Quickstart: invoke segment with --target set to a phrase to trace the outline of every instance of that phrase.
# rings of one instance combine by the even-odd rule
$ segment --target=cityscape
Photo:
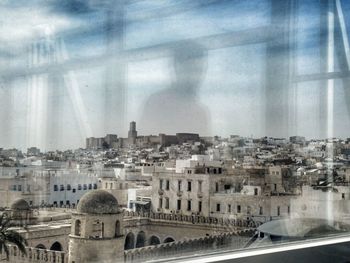
[[[350,0],[236,0],[232,1],[216,0],[54,0],[12,1],[2,0],[0,7],[0,261],[15,263],[210,263],[296,262],[341,263],[350,262],[350,58],[349,30],[350,22]]]
[[[86,138],[86,147],[75,150],[41,152],[37,147],[30,147],[24,153],[16,149],[1,149],[0,204],[3,213],[11,215],[14,229],[24,236],[28,243],[25,262],[33,262],[37,259],[51,262],[143,262],[147,259],[165,258],[177,255],[185,256],[194,252],[200,253],[212,249],[236,249],[265,246],[275,242],[301,240],[349,231],[350,187],[350,139],[331,138],[322,140],[308,140],[304,137],[276,138],[271,137],[251,138],[232,135],[227,139],[219,136],[203,137],[195,133],[177,133],[173,135],[137,135],[136,122],[131,121],[127,138],[119,138],[117,134],[109,134],[101,138]],[[10,259],[19,263],[23,255],[17,252],[15,246],[10,246]]]

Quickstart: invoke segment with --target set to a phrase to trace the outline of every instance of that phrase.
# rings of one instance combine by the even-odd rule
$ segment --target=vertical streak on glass
[[[328,160],[332,163],[328,168],[327,172],[328,182],[333,182],[332,173],[333,175],[333,139],[332,141],[333,135],[333,129],[334,121],[333,117],[334,113],[334,79],[328,79],[327,84],[327,135],[330,140],[327,144],[327,154]],[[334,0],[328,0],[328,28],[327,51],[327,72],[334,72]],[[328,215],[328,219],[329,223],[332,223],[334,218],[333,211],[333,206],[331,198],[332,191],[328,191],[328,198],[327,202],[328,206],[327,209]],[[330,185],[333,187],[333,184]]]
[[[267,43],[266,83],[266,135],[271,136],[283,136],[288,135],[288,122],[287,118],[289,117],[288,108],[288,93],[290,86],[290,34],[289,29],[290,25],[291,1],[285,1],[271,0],[271,27],[274,33],[278,34],[278,38],[275,38]],[[280,74],[276,74],[277,71]]]
[[[90,125],[86,108],[84,103],[75,72],[73,70],[69,70],[67,74],[64,77],[65,86],[66,86],[68,94],[73,106],[74,112],[78,121],[80,132],[81,138],[87,138],[92,136],[92,129]],[[63,61],[69,61],[69,56],[63,39],[61,39],[60,45],[63,58],[62,57]]]
[[[36,96],[35,91],[36,83],[36,75],[33,75],[29,77],[28,83],[28,87],[27,108],[27,121],[26,142],[26,147],[28,147],[32,146],[33,140],[33,128],[35,121],[35,108],[36,102],[35,100]],[[36,59],[37,57],[37,52],[36,48],[37,46],[35,42],[35,40],[30,46],[29,67],[34,67],[37,61]]]
[[[336,0],[336,7],[340,28],[342,36],[343,43],[344,47],[346,60],[347,64],[347,70],[349,70],[350,66],[350,49],[347,31],[346,29],[346,25],[345,21],[341,4],[340,0]]]
[[[291,36],[290,39],[291,43],[290,62],[290,75],[292,79],[296,76],[297,72],[297,39],[298,31],[297,27],[298,23],[298,19],[299,1],[295,0],[296,1],[292,1],[291,14],[290,28],[291,28],[290,32]],[[291,83],[290,94],[290,99],[289,97],[290,105],[290,121],[289,126],[290,134],[298,134],[298,127],[297,104],[297,95],[298,83]]]
[[[46,111],[47,113],[47,100],[48,96],[47,87],[47,80],[48,82],[47,74],[34,74],[29,76],[28,83],[27,114],[26,147],[34,146],[45,150],[47,121]],[[48,54],[46,48],[48,41],[47,35],[43,34],[43,30],[45,32],[46,27],[44,28],[38,28],[38,34],[34,37],[34,41],[32,42],[29,57],[29,67],[33,68],[44,65],[48,63]]]
[[[350,71],[350,48],[348,35],[344,16],[342,6],[340,0],[336,0],[336,11],[335,15],[337,24],[341,29],[335,32],[339,34],[342,41],[336,41],[335,46],[336,55],[337,55],[341,70],[346,71]],[[343,78],[342,80],[343,88],[347,109],[348,117],[350,113],[350,88],[349,90],[350,82],[350,78]]]
[[[124,61],[122,58],[122,53],[124,49],[124,33],[125,29],[124,12],[124,8],[123,1],[114,1],[112,6],[106,11],[106,51],[109,57],[113,57],[113,59],[108,62],[106,66],[105,95],[104,121],[105,131],[107,133],[115,133],[116,131],[120,132],[123,128],[125,124],[126,104],[125,105],[126,97],[126,81],[125,83],[126,67]]]
[[[328,28],[329,34],[328,32],[327,61],[327,72],[334,72],[334,11],[329,9],[328,14]],[[333,125],[334,119],[333,121],[334,99],[334,79],[328,79],[327,92],[328,103],[327,104],[327,116],[328,122],[327,133],[328,137],[333,137]],[[333,9],[333,4],[332,0],[328,2],[330,3],[328,8]]]
[[[48,73],[47,87],[48,99],[47,111],[46,115],[48,120],[46,124],[47,130],[47,134],[46,149],[53,150],[57,149],[57,145],[61,145],[62,141],[61,137],[62,129],[62,98],[63,76],[62,71],[55,69]],[[60,39],[53,35],[47,43],[48,63],[51,65],[57,65],[59,61]]]

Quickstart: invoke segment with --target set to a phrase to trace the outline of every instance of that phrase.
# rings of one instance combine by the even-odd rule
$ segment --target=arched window
[[[46,247],[42,244],[38,244],[36,247],[36,248],[41,249],[46,249]]]
[[[145,245],[146,237],[145,232],[141,231],[140,231],[137,236],[136,243],[136,248],[144,247]]]
[[[50,250],[59,251],[64,251],[62,249],[62,245],[58,242],[54,242],[50,248]]]
[[[167,237],[164,241],[164,243],[168,243],[176,241],[171,237]]]
[[[160,239],[156,236],[151,236],[150,241],[150,245],[156,245],[160,244]]]
[[[122,235],[121,232],[120,222],[121,221],[117,220],[115,226],[115,237],[118,237]]]
[[[80,236],[81,234],[81,222],[80,220],[76,220],[75,223],[75,228],[74,233],[76,236]]]
[[[131,232],[129,233],[128,233],[125,239],[124,250],[132,249],[134,248],[135,238],[134,234]]]

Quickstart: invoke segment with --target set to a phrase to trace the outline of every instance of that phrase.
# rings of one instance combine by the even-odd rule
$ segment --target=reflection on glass
[[[0,242],[9,248],[0,251],[0,257],[15,262],[140,262],[197,256],[214,252],[233,251],[343,235],[349,232],[350,179],[349,90],[350,49],[348,35],[350,19],[350,2],[338,0],[306,1],[293,0],[233,1],[94,1],[66,0],[58,2],[37,0],[33,2],[0,1],[0,212],[1,216],[0,229],[11,229],[21,235]]]

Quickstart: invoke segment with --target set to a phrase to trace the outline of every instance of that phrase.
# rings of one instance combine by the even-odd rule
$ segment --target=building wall
[[[20,172],[21,176],[16,176],[9,172],[9,176],[4,176],[0,177],[0,194],[5,198],[0,198],[0,207],[10,207],[14,200],[18,198],[21,198],[27,201],[31,206],[50,205],[68,205],[77,204],[78,200],[87,192],[98,187],[98,176],[93,173],[85,171],[80,171],[72,169],[64,169],[46,170],[42,169],[36,169],[29,172]],[[22,171],[22,167],[18,170]]]
[[[289,217],[291,211],[290,204],[290,200],[294,197],[290,196],[266,196],[258,195],[230,194],[222,194],[218,193],[211,197],[210,206],[210,212],[211,216],[221,218],[243,219],[247,218],[251,218],[261,222],[269,221],[271,218],[276,219],[276,218]]]
[[[47,204],[57,204],[57,206],[66,205],[77,205],[78,202],[84,194],[93,189],[97,189],[99,183],[98,178],[94,173],[88,172],[80,172],[76,170],[60,170],[56,171],[51,171],[50,176],[50,197]]]
[[[282,185],[282,168],[279,166],[273,166],[269,167],[268,173],[266,177],[266,182],[270,189],[269,189],[270,191],[279,192],[285,192],[285,191]]]
[[[108,239],[104,240],[94,239],[84,239],[73,237],[71,237],[71,240],[74,240],[74,243],[70,242],[69,249],[69,263],[88,262],[111,262],[115,263],[120,262],[124,262],[123,254],[124,248],[124,242],[120,240],[116,239]]]
[[[50,249],[54,243],[59,242],[61,245],[64,252],[68,252],[68,236],[70,232],[71,228],[70,223],[66,224],[62,223],[63,224],[57,224],[54,226],[50,225],[34,226],[29,226],[26,230],[22,229],[17,231],[24,236],[28,243],[28,247],[32,247],[34,248],[42,244],[46,249]]]
[[[298,218],[315,218],[339,221],[350,223],[350,219],[348,215],[350,214],[350,190],[348,186],[334,186],[335,191],[328,190],[322,191],[322,189],[315,189],[309,186],[303,186],[302,191],[302,195],[295,198],[291,201],[291,212],[293,217]]]
[[[210,192],[209,176],[205,174],[197,174],[191,173],[191,174],[168,172],[160,172],[158,173],[154,173],[152,181],[152,187],[153,191],[152,196],[152,209],[154,212],[175,213],[181,213],[185,215],[198,214],[205,215],[209,215],[209,190]],[[202,201],[201,212],[199,210],[199,202]],[[191,209],[188,209],[188,202],[191,202]],[[178,210],[178,202],[181,201],[181,206]],[[169,207],[166,206],[168,199],[169,201]],[[181,182],[181,189],[179,189],[179,182]],[[189,192],[189,184],[192,186]],[[166,187],[169,181],[169,188]],[[201,191],[200,188],[200,181],[201,185]]]

